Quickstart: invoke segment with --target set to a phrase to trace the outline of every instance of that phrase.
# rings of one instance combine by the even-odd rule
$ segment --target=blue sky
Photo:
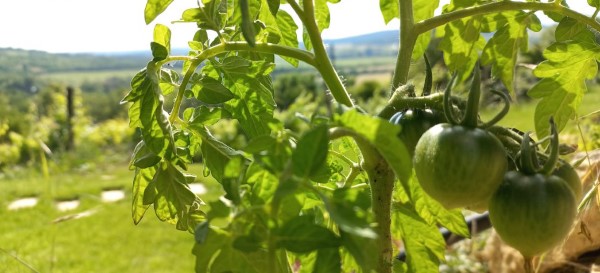
[[[173,47],[185,47],[195,31],[194,24],[182,24],[172,25],[171,21],[179,19],[184,9],[196,6],[196,0],[175,0],[168,10],[149,26],[144,23],[143,12],[146,1],[142,0],[19,0],[5,2],[0,10],[0,47],[10,47],[41,50],[52,52],[103,52],[145,50],[149,48],[154,23],[163,23],[173,30]],[[398,20],[385,25],[379,11],[378,0],[344,0],[339,3],[331,5],[331,28],[323,33],[324,38],[331,39],[345,37],[389,29],[397,29]],[[573,2],[584,5],[586,1],[578,0]],[[583,12],[592,14],[589,8]]]

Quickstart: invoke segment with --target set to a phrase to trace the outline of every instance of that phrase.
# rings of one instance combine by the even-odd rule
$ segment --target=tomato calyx
[[[510,105],[510,99],[505,93],[494,90],[490,91],[498,96],[503,100],[504,105],[501,111],[493,117],[490,121],[480,124],[478,119],[479,103],[481,92],[481,79],[480,70],[476,64],[473,74],[473,77],[463,117],[460,119],[455,116],[453,106],[451,102],[451,88],[456,78],[456,73],[452,78],[449,83],[444,92],[444,96],[443,107],[446,118],[451,124],[472,128],[482,128],[484,129],[492,126],[504,117],[508,113]]]

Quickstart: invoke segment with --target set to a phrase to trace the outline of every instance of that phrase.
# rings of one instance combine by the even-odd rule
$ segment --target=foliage
[[[421,57],[430,44],[432,31],[436,30],[438,50],[443,52],[444,65],[463,83],[482,64],[491,66],[491,74],[500,80],[511,95],[515,95],[514,78],[519,52],[527,50],[528,30],[539,31],[542,27],[534,11],[545,11],[560,23],[555,32],[556,42],[544,50],[545,61],[538,65],[533,74],[542,79],[529,91],[529,95],[540,99],[534,117],[537,135],[542,140],[548,133],[547,120],[553,115],[560,130],[573,117],[586,89],[584,81],[596,74],[597,45],[590,28],[600,30],[600,23],[556,2],[478,1],[452,1],[443,7],[442,15],[433,15],[440,1],[412,0],[380,0],[384,21],[400,17],[400,45],[392,85],[392,95],[377,114],[368,113],[351,98],[335,69],[321,38],[321,32],[329,27],[329,6],[340,0],[273,0],[247,1],[203,0],[199,5],[185,10],[180,21],[195,24],[198,28],[186,56],[171,55],[171,30],[163,25],[155,25],[152,45],[152,60],[131,80],[131,90],[122,101],[129,103],[130,125],[141,131],[141,140],[135,148],[130,167],[134,172],[133,221],[138,224],[151,205],[158,219],[175,224],[177,229],[194,232],[195,242],[196,272],[293,272],[292,264],[304,272],[341,271],[382,272],[404,272],[436,271],[444,260],[444,242],[438,231],[438,224],[461,236],[470,236],[460,209],[449,210],[424,192],[413,173],[411,156],[397,135],[403,129],[387,121],[394,113],[407,108],[444,110],[448,119],[466,101],[448,92],[416,97],[404,96],[412,61]],[[328,87],[327,99],[316,93],[313,115],[296,115],[306,126],[289,126],[288,116],[277,114],[277,107],[288,108],[295,91],[287,87],[276,92],[271,76],[276,55],[295,66],[302,62],[314,67]],[[197,154],[201,154],[205,167],[202,175],[215,177],[225,194],[218,201],[205,202],[192,194],[188,184],[196,176],[187,170]],[[491,125],[505,114],[506,109],[491,122],[481,124],[492,138],[505,147],[494,161],[516,160],[522,136],[507,128]],[[220,121],[236,124],[240,141],[227,143],[211,132]],[[144,13],[147,24],[169,7],[172,0],[149,0]],[[464,115],[472,127],[477,127],[477,99],[471,101]],[[393,238],[402,240],[407,256],[405,261],[394,261]],[[303,24],[299,27],[281,4],[287,4]],[[167,63],[183,61],[182,69],[171,69]],[[475,72],[473,88],[479,90],[479,74]],[[494,33],[487,42],[482,33]],[[174,95],[172,106],[164,99]],[[302,37],[296,37],[296,29],[302,29]],[[298,48],[301,38],[305,48]]]

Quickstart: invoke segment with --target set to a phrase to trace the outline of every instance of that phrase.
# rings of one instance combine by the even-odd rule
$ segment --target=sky
[[[152,39],[152,31],[156,23],[166,24],[172,31],[172,48],[185,47],[195,32],[195,25],[191,23],[178,23],[174,25],[171,22],[180,18],[185,9],[197,6],[196,0],[175,0],[168,9],[149,25],[145,24],[143,15],[145,0],[18,0],[5,2],[0,9],[0,47],[8,47],[39,50],[51,52],[109,52],[149,50],[149,44]],[[385,25],[379,10],[378,0],[344,0],[337,4],[330,4],[331,16],[330,29],[323,31],[324,39],[333,39],[398,28],[397,19]],[[584,1],[578,0],[573,3],[583,4],[574,8],[586,13],[594,12],[584,8]]]

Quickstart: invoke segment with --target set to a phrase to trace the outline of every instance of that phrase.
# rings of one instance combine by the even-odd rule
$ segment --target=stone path
[[[17,199],[12,202],[8,205],[8,210],[13,211],[33,207],[37,205],[39,201],[39,198],[34,196],[35,197],[25,197]],[[100,198],[104,203],[111,203],[119,201],[125,198],[125,191],[121,189],[111,189],[102,191]],[[55,204],[56,209],[62,212],[66,211],[70,211],[78,208],[81,200],[77,199],[70,200],[56,201]],[[192,183],[188,185],[194,194],[199,195],[205,194],[207,190],[203,184],[199,183]]]

